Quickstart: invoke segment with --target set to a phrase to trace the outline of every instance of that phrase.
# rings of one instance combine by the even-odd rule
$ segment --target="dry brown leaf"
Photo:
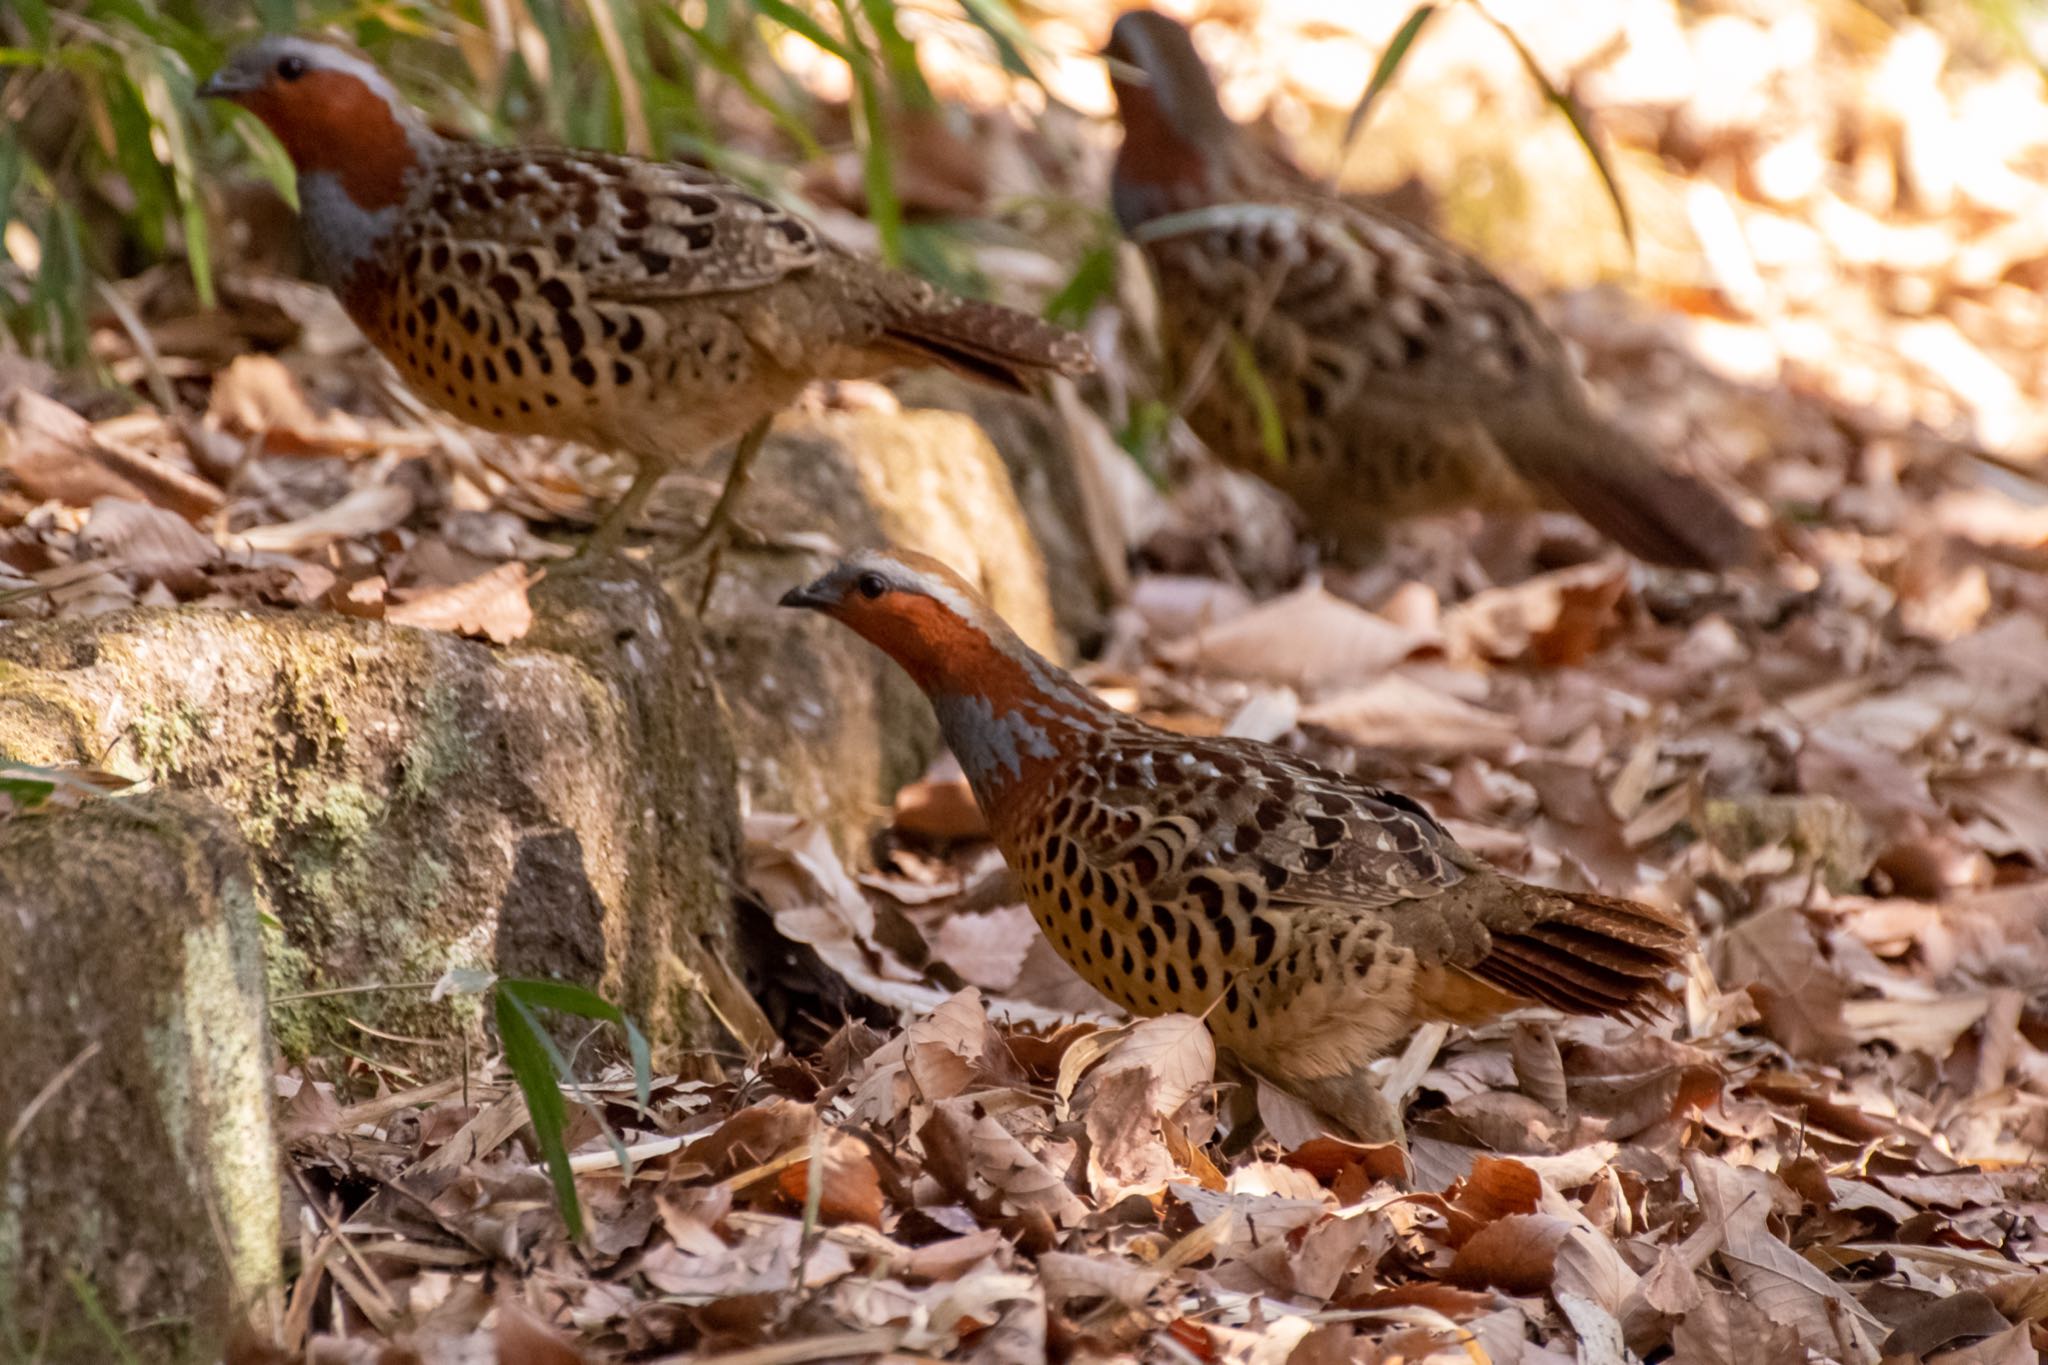
[[[1090,1076],[1084,1110],[1084,1128],[1089,1139],[1087,1175],[1090,1189],[1099,1205],[1107,1208],[1132,1195],[1154,1196],[1162,1192],[1181,1173],[1165,1141],[1158,1113],[1160,1082],[1141,1065]]]
[[[903,831],[933,840],[960,840],[984,837],[988,830],[987,821],[955,759],[948,755],[923,777],[899,789],[894,804],[894,824]]]
[[[32,498],[85,508],[104,498],[157,504],[187,517],[203,516],[217,510],[223,500],[217,488],[152,457],[105,444],[83,417],[57,402],[27,389],[18,389],[0,428],[0,465]]]
[[[1381,674],[1428,642],[1426,638],[1332,595],[1321,587],[1309,587],[1270,601],[1223,624],[1204,628],[1188,639],[1168,645],[1161,652],[1169,661],[1213,675],[1251,679],[1307,690],[1337,684],[1362,682]]]
[[[1995,1337],[1931,1357],[1928,1365],[2035,1365],[2042,1357],[2040,1340],[2025,1326],[2020,1324]]]
[[[1712,1291],[1673,1328],[1673,1343],[1685,1361],[1697,1360],[1703,1365],[1804,1365],[1810,1358],[1793,1328],[1776,1321],[1741,1296],[1723,1291]]]
[[[1822,1061],[1838,1057],[1854,1045],[1843,1015],[1846,991],[1840,976],[1822,957],[1811,925],[1802,911],[1788,906],[1760,914],[1738,925],[1714,943],[1713,960],[1717,980],[1748,985],[1773,1036],[1798,1055]]]
[[[1613,628],[1628,581],[1626,565],[1607,560],[1542,575],[1509,587],[1492,588],[1468,599],[1444,613],[1442,628],[1446,650],[1454,660],[1471,659],[1498,662],[1526,660],[1547,667],[1577,665],[1593,654]]]
[[[104,497],[95,502],[81,537],[90,555],[145,580],[160,582],[177,592],[193,592],[203,583],[203,570],[220,556],[218,545],[199,533],[181,516],[152,504]]]
[[[1151,1114],[1162,1118],[1173,1114],[1212,1082],[1216,1063],[1215,1043],[1204,1022],[1188,1014],[1169,1013],[1140,1021],[1118,1039],[1075,1090],[1076,1108],[1088,1109],[1094,1102],[1094,1089],[1121,1072],[1140,1071],[1148,1077],[1151,1088],[1145,1092]]]
[[[1881,1348],[1886,1357],[1903,1355],[1921,1358],[1958,1345],[1962,1342],[2001,1336],[2013,1327],[1983,1291],[1965,1290],[1933,1301],[1904,1318],[1884,1341]]]
[[[1016,984],[1026,958],[1041,931],[1029,910],[1019,904],[980,913],[962,913],[947,915],[930,942],[934,958],[952,968],[967,983],[994,991],[1005,991]]]
[[[385,619],[392,623],[481,637],[503,646],[523,638],[532,625],[533,615],[528,593],[545,571],[528,572],[521,563],[507,563],[459,585],[420,592],[386,608]]]
[[[390,429],[374,435],[361,420],[342,412],[319,413],[312,407],[296,377],[277,357],[249,353],[238,357],[215,376],[208,414],[214,426],[243,435],[260,438],[266,455],[343,456],[373,452],[402,434]]]
[[[1037,1265],[1048,1300],[1057,1304],[1074,1300],[1105,1299],[1128,1308],[1140,1308],[1165,1278],[1161,1271],[1121,1260],[1049,1251],[1038,1256]]]
[[[879,1229],[882,1225],[884,1204],[880,1178],[866,1144],[851,1135],[837,1134],[825,1140],[821,1164],[823,1168],[819,1215],[825,1223],[855,1222]],[[809,1198],[810,1162],[808,1158],[781,1170],[775,1178],[783,1197],[802,1209]]]
[[[1501,755],[1517,744],[1518,724],[1514,717],[1483,709],[1431,688],[1414,678],[1395,671],[1361,688],[1349,689],[1310,706],[1301,713],[1301,721],[1326,728],[1347,742],[1374,748],[1419,750],[1434,755]]]
[[[1698,1151],[1688,1153],[1687,1166],[1698,1190],[1703,1214],[1723,1227],[1719,1255],[1739,1290],[1773,1321],[1792,1326],[1809,1350],[1866,1361],[1876,1356],[1869,1333],[1878,1323],[1860,1303],[1771,1232],[1766,1222],[1772,1203],[1767,1187],[1770,1177],[1761,1172],[1745,1172]]]
[[[953,1171],[956,1192],[975,1198],[974,1182],[983,1183],[1016,1210],[1041,1213],[1068,1227],[1087,1216],[1088,1209],[1060,1177],[991,1114],[978,1112],[969,1099],[950,1099],[937,1104],[920,1132],[935,1174],[944,1168]]]
[[[1461,1245],[1444,1277],[1453,1285],[1469,1289],[1494,1288],[1517,1296],[1547,1293],[1555,1276],[1557,1254],[1572,1226],[1568,1222],[1547,1214],[1513,1214],[1486,1224]]]
[[[587,1365],[588,1357],[564,1340],[532,1314],[508,1298],[499,1305],[494,1342],[498,1365]]]
[[[325,509],[291,521],[250,528],[234,536],[248,550],[300,554],[346,540],[366,538],[397,527],[412,513],[413,496],[399,484],[383,484],[357,489]]]

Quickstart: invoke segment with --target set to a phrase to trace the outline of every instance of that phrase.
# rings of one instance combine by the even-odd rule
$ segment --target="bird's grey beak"
[[[249,92],[249,88],[224,68],[217,71],[199,86],[196,93],[201,98],[235,100]]]
[[[812,609],[823,609],[833,604],[834,598],[824,590],[824,579],[811,584],[792,588],[779,599],[779,606],[786,607]]]

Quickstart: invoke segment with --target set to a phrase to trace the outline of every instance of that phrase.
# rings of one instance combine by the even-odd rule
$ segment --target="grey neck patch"
[[[1070,729],[1073,722],[1047,707],[1042,715],[1027,715],[1021,710],[997,711],[988,698],[955,693],[937,694],[931,700],[945,737],[983,808],[1022,775],[1026,760],[1055,758],[1059,751],[1052,738],[1053,729]]]
[[[313,269],[325,283],[337,289],[348,284],[357,267],[376,250],[379,243],[394,227],[402,205],[392,205],[373,212],[359,206],[331,171],[303,172],[298,178],[301,215]]]

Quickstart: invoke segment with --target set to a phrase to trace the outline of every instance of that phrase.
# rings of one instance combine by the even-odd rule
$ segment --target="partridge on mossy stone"
[[[1547,889],[1504,876],[1467,851],[1418,803],[1259,742],[1177,735],[1119,713],[1027,646],[953,571],[923,555],[866,551],[781,600],[837,619],[893,657],[925,692],[1044,934],[1081,977],[1140,1016],[1177,1010],[1204,1017],[1220,1046],[1246,1068],[1313,1107],[1349,1135],[1380,1142],[1402,1131],[1366,1065],[1429,1020],[1474,1023],[1532,1004],[1585,1014],[1639,1019],[1661,1006],[1693,937],[1684,918],[1624,899]]]
[[[805,220],[719,176],[691,166],[574,149],[487,146],[440,136],[369,61],[335,46],[284,36],[239,49],[200,91],[247,107],[275,133],[296,166],[302,218],[313,263],[367,337],[426,400],[487,430],[568,439],[633,457],[638,476],[592,539],[614,545],[667,468],[698,462],[732,439],[745,436],[710,531],[719,524],[772,417],[813,380],[873,378],[903,366],[935,364],[1021,392],[1038,372],[1084,373],[1094,362],[1081,339],[1016,310],[966,299],[828,244]]]
[[[1112,204],[1123,231],[1139,244],[1157,277],[1163,349],[1192,396],[1186,421],[1220,460],[1268,481],[1296,501],[1312,529],[1346,547],[1376,548],[1387,524],[1400,518],[1468,506],[1497,510],[1567,507],[1643,561],[1718,571],[1741,564],[1754,554],[1755,532],[1712,487],[1664,465],[1640,442],[1594,411],[1561,343],[1522,298],[1475,260],[1405,219],[1332,195],[1258,149],[1226,113],[1185,26],[1142,9],[1119,17],[1106,52],[1125,135],[1112,172]]]

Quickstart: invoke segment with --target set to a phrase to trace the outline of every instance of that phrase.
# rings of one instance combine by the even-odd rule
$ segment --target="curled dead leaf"
[[[528,593],[546,571],[528,572],[523,565],[513,562],[501,565],[477,577],[449,587],[426,590],[386,608],[385,619],[389,622],[485,638],[497,644],[509,644],[525,636],[534,621]]]
[[[1552,1215],[1529,1213],[1504,1216],[1478,1229],[1458,1250],[1445,1277],[1451,1285],[1469,1289],[1491,1288],[1519,1296],[1546,1293],[1555,1278],[1557,1255],[1572,1225]]]

